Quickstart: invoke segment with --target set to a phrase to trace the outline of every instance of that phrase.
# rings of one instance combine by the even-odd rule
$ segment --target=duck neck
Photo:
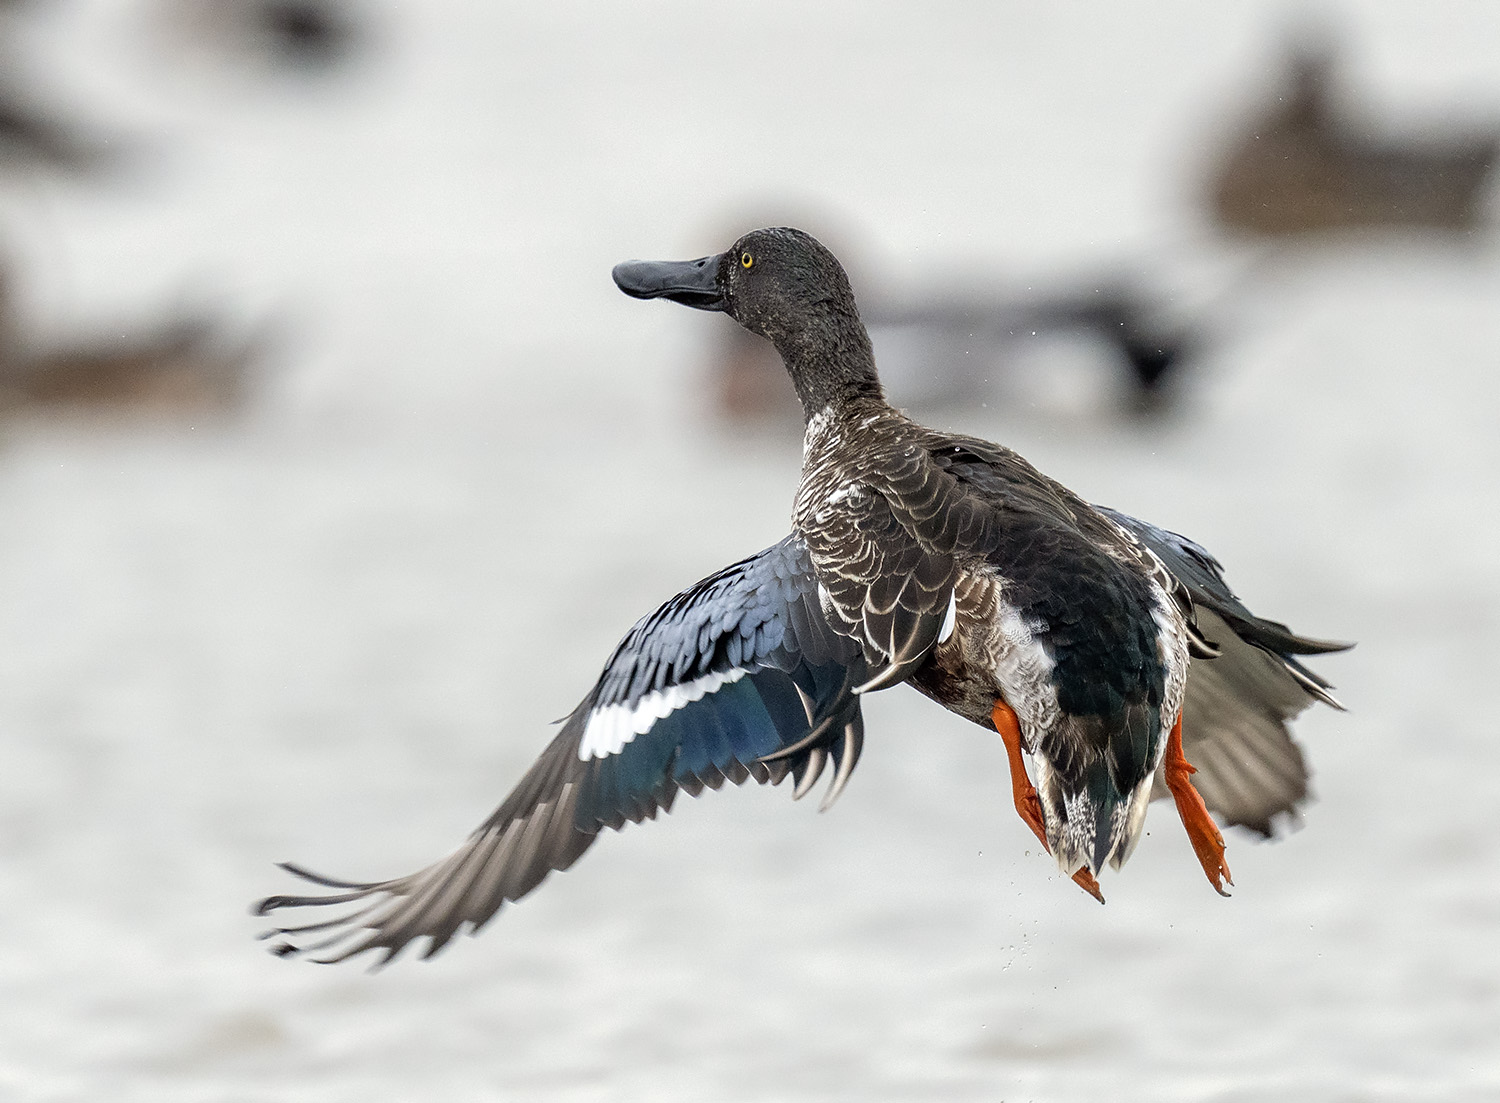
[[[774,341],[791,379],[803,409],[805,422],[826,412],[836,415],[850,408],[884,402],[883,392],[876,370],[869,336],[859,317],[835,318],[832,324],[805,328]]]

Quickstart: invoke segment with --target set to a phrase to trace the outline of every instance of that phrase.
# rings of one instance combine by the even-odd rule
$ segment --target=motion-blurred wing
[[[1291,737],[1288,723],[1312,703],[1314,699],[1274,656],[1241,640],[1214,612],[1198,609],[1199,629],[1222,649],[1219,657],[1191,660],[1182,715],[1182,734],[1185,757],[1198,769],[1191,779],[1209,809],[1219,814],[1227,824],[1244,826],[1268,837],[1273,834],[1273,819],[1283,813],[1295,819],[1300,805],[1308,796],[1308,770],[1301,750]],[[1159,775],[1153,786],[1153,799],[1169,795],[1164,781]]]
[[[692,795],[729,781],[778,782],[791,771],[801,797],[831,761],[835,774],[825,806],[838,796],[857,761],[864,732],[855,688],[868,673],[855,644],[835,633],[824,618],[805,547],[790,536],[758,555],[728,567],[673,598],[634,626],[614,652],[592,691],[564,721],[562,729],[498,809],[456,852],[417,873],[385,882],[351,883],[330,880],[287,863],[288,871],[336,892],[321,895],[269,897],[256,907],[259,915],[290,907],[357,903],[363,906],[325,922],[273,930],[266,937],[282,936],[277,953],[323,952],[333,962],[370,950],[384,950],[383,965],[416,938],[430,939],[423,957],[439,951],[465,925],[477,931],[502,905],[530,893],[551,871],[569,868],[604,827],[618,828],[668,810],[679,789]]]
[[[1189,671],[1182,720],[1183,752],[1198,770],[1192,780],[1208,807],[1230,824],[1244,826],[1269,837],[1277,814],[1295,815],[1308,794],[1308,771],[1301,751],[1291,737],[1287,723],[1316,700],[1342,710],[1329,683],[1302,664],[1296,656],[1342,651],[1353,645],[1295,636],[1286,625],[1254,616],[1224,582],[1222,565],[1197,542],[1116,511],[1097,507],[1144,542],[1183,585],[1192,600],[1200,633],[1221,650],[1216,658],[1193,658]],[[1158,777],[1152,797],[1167,796],[1166,784]]]

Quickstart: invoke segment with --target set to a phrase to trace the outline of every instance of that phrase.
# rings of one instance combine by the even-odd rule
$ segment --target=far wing
[[[503,904],[530,893],[552,870],[566,869],[589,847],[602,827],[619,828],[669,809],[679,789],[693,795],[729,780],[777,783],[791,771],[803,796],[831,760],[836,770],[825,806],[839,794],[858,760],[864,730],[855,688],[869,674],[854,642],[835,633],[823,616],[805,547],[790,536],[758,555],[727,567],[673,598],[636,624],[613,653],[593,690],[565,720],[561,730],[493,815],[450,856],[409,876],[373,883],[336,882],[287,863],[284,869],[335,892],[318,895],[269,897],[255,909],[262,915],[286,908],[348,903],[362,906],[324,922],[274,929],[266,937],[282,937],[277,953],[323,952],[325,961],[339,961],[368,950],[383,950],[382,965],[415,939],[429,938],[423,957],[439,951],[464,926],[477,931]]]
[[[1228,823],[1244,826],[1269,837],[1277,814],[1295,815],[1308,794],[1306,763],[1288,728],[1288,723],[1316,700],[1342,710],[1328,682],[1304,666],[1298,656],[1337,652],[1353,645],[1297,636],[1286,625],[1254,616],[1227,585],[1220,562],[1196,542],[1114,510],[1096,507],[1147,545],[1182,584],[1192,599],[1200,633],[1222,651],[1217,657],[1191,660],[1182,715],[1182,734],[1185,756],[1198,769],[1192,780],[1207,805]],[[1165,784],[1158,778],[1152,797],[1167,796]]]
[[[1299,806],[1309,797],[1308,768],[1301,750],[1290,734],[1289,723],[1315,700],[1274,656],[1242,640],[1214,612],[1198,609],[1199,629],[1222,649],[1220,656],[1211,659],[1195,658],[1190,665],[1182,714],[1182,734],[1185,757],[1197,770],[1191,780],[1209,809],[1219,814],[1227,824],[1242,825],[1269,838],[1277,815],[1297,818]],[[1153,786],[1153,799],[1170,795],[1160,775]]]

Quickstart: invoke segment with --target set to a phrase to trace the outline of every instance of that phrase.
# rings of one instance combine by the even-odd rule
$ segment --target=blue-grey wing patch
[[[863,726],[856,688],[869,673],[855,643],[835,633],[824,618],[806,549],[792,537],[715,574],[673,598],[636,624],[617,647],[591,692],[566,719],[555,738],[492,816],[454,854],[409,876],[375,883],[337,882],[288,863],[284,869],[333,891],[323,895],[273,896],[259,903],[256,913],[327,904],[357,904],[357,909],[323,922],[273,929],[278,954],[321,953],[323,961],[339,961],[368,950],[382,951],[381,965],[417,938],[427,937],[426,957],[440,950],[463,928],[476,931],[505,903],[527,894],[552,871],[570,867],[604,827],[619,828],[669,809],[676,795],[752,779],[775,784],[791,773],[800,798],[831,763],[834,773],[825,807],[843,790],[862,748]]]
[[[1222,564],[1202,546],[1188,538],[1108,508],[1095,507],[1135,535],[1154,552],[1172,574],[1184,585],[1195,607],[1211,609],[1240,639],[1281,659],[1290,675],[1301,684],[1310,696],[1336,708],[1343,708],[1328,692],[1332,686],[1306,668],[1294,657],[1343,651],[1353,647],[1348,643],[1321,640],[1296,635],[1284,624],[1255,616],[1238,598],[1224,580]]]
[[[1308,794],[1308,771],[1303,755],[1291,736],[1288,723],[1316,700],[1342,710],[1327,681],[1306,667],[1297,657],[1342,651],[1353,645],[1298,636],[1283,624],[1255,616],[1225,583],[1222,566],[1212,554],[1190,539],[1113,510],[1096,507],[1151,549],[1189,594],[1200,633],[1220,652],[1215,658],[1195,657],[1190,665],[1182,716],[1184,754],[1197,769],[1192,781],[1208,807],[1228,822],[1270,836],[1279,817],[1295,820]],[[1152,797],[1168,795],[1164,782],[1158,777]]]

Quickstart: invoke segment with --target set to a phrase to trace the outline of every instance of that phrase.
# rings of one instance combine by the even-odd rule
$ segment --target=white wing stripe
[[[722,672],[713,672],[691,681],[663,688],[645,695],[633,704],[616,704],[593,710],[588,719],[579,745],[578,756],[581,761],[617,754],[637,736],[648,732],[658,720],[730,683],[736,682],[746,675],[746,669],[735,668]]]

